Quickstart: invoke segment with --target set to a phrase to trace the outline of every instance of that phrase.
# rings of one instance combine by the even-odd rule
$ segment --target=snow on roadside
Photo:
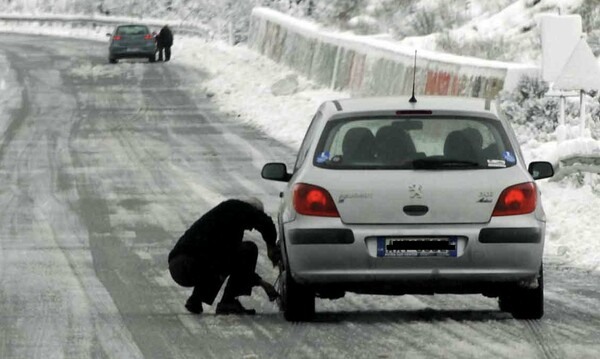
[[[600,205],[600,183],[597,175],[582,176],[582,184],[576,184],[568,180],[557,182],[542,181],[538,183],[541,189],[544,206],[548,220],[547,224],[545,254],[547,261],[569,266],[582,268],[591,271],[600,271],[600,226],[597,216]]]
[[[298,147],[313,115],[321,103],[329,99],[349,97],[348,94],[319,88],[302,76],[298,76],[298,92],[292,95],[274,96],[271,92],[271,86],[293,72],[284,66],[276,63],[243,46],[232,47],[220,42],[209,42],[195,38],[185,38],[175,44],[173,51],[180,58],[173,60],[206,71],[211,75],[211,79],[204,84],[207,92],[223,111],[231,114],[263,130],[283,142]]]
[[[348,93],[342,93],[320,88],[298,75],[299,90],[295,95],[275,96],[270,91],[271,85],[292,72],[287,68],[255,53],[244,46],[232,47],[219,42],[209,42],[196,38],[177,37],[174,45],[172,64],[179,64],[206,72],[210,75],[210,81],[200,85],[202,91],[212,98],[222,111],[261,129],[270,135],[297,148],[300,143],[312,116],[321,102],[327,99],[349,97]],[[600,271],[600,237],[600,222],[596,218],[600,202],[600,181],[598,175],[581,176],[583,182],[576,185],[572,180],[566,179],[559,182],[544,180],[539,182],[548,219],[546,243],[546,261],[591,271]],[[556,143],[541,143],[534,140],[521,144],[526,160],[548,160],[554,163],[556,156]],[[31,33],[74,37],[79,38],[89,36],[89,39],[107,41],[100,33],[82,33],[80,29],[67,31],[62,27],[58,29],[36,26]],[[11,31],[11,29],[0,27],[0,31]],[[24,27],[20,32],[28,32]]]

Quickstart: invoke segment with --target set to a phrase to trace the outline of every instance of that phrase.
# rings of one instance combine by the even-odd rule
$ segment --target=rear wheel
[[[156,60],[155,56],[151,56],[148,58],[150,63],[154,63]]]
[[[289,270],[284,269],[280,272],[279,285],[279,291],[281,295],[279,302],[280,309],[282,310],[285,318],[288,321],[296,322],[301,321],[310,321],[315,316],[315,294],[309,289],[295,281],[289,272]]]
[[[498,301],[499,307],[501,311],[511,313],[512,311],[512,302],[513,302],[512,298],[508,295],[503,295],[499,296]]]
[[[543,265],[539,270],[538,284],[537,288],[518,288],[508,294],[502,295],[499,298],[499,306],[502,311],[510,312],[515,319],[539,319],[543,317],[544,313],[544,296],[543,273]]]
[[[119,61],[115,58],[109,58],[109,63],[114,64],[115,64]]]

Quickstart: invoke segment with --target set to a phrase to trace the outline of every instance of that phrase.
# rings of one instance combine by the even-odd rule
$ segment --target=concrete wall
[[[255,8],[252,13],[249,43],[251,48],[269,57],[275,61],[286,65],[316,82],[336,90],[348,91],[356,96],[410,95],[412,88],[414,50],[390,42],[367,37],[329,33],[311,23],[290,17],[266,8]],[[537,67],[442,54],[419,50],[417,55],[416,94],[444,95],[493,98],[500,90],[514,87],[521,75],[539,76],[539,71]]]

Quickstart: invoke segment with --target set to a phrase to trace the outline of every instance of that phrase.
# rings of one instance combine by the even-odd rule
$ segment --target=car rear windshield
[[[348,118],[329,122],[322,133],[313,161],[316,166],[324,168],[341,169],[470,169],[504,168],[516,165],[517,158],[500,121],[485,118],[442,116],[444,117],[416,118]]]
[[[130,25],[126,26],[121,26],[117,28],[116,34],[119,35],[144,35],[149,34],[149,31],[147,27],[142,25]]]

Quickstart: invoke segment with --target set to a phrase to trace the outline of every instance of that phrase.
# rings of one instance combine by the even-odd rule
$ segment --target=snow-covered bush
[[[313,17],[327,25],[336,25],[345,28],[348,26],[348,21],[354,17],[360,15],[362,9],[364,9],[366,0],[314,0],[314,8]]]
[[[582,18],[583,31],[589,35],[587,41],[596,56],[600,55],[600,0],[583,0],[577,12]]]
[[[360,15],[354,17],[348,21],[348,27],[355,33],[361,35],[365,35],[378,33],[380,29],[379,22],[374,18],[370,16],[366,15]]]
[[[448,31],[445,31],[436,37],[436,50],[438,51],[456,54],[463,56],[470,56],[492,60],[504,61],[508,61],[512,60],[512,54],[510,50],[511,44],[508,43],[503,36],[496,36],[465,41],[464,39],[456,38]]]
[[[396,0],[398,5],[393,11],[393,21],[389,23],[390,31],[399,38],[410,36],[416,36],[427,35],[439,32],[456,27],[465,23],[468,19],[468,8],[464,1],[452,0],[435,2],[431,1],[407,0]]]
[[[591,31],[600,27],[600,2],[597,0],[583,0],[580,6],[576,11],[582,18],[583,31],[587,32]]]
[[[553,140],[555,136],[554,131],[558,125],[560,113],[560,103],[559,97],[549,97],[545,95],[548,90],[548,84],[539,78],[523,77],[516,88],[511,92],[502,91],[499,95],[500,108],[515,129],[520,139],[536,138],[541,141]],[[589,118],[587,123],[591,131],[593,138],[600,139],[600,96],[596,93],[593,97],[586,97],[586,112]],[[573,126],[579,123],[579,100],[572,99],[565,104],[565,123]]]
[[[590,120],[588,124],[593,138],[600,140],[600,93],[596,93],[594,97],[588,103],[588,108],[589,106],[588,112],[590,115]]]
[[[537,138],[543,141],[550,139],[558,123],[559,111],[559,100],[555,97],[545,97],[545,94],[548,90],[548,84],[537,78],[527,77],[523,77],[516,88],[511,92],[504,91],[499,94],[500,108],[515,129],[520,138]]]

